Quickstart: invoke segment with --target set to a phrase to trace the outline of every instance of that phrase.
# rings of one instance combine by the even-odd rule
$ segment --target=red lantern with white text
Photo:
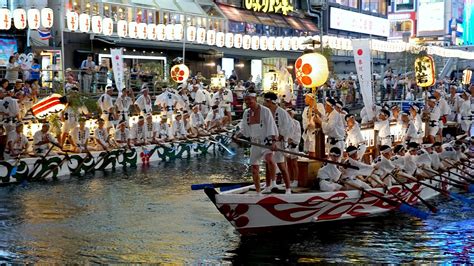
[[[297,59],[295,63],[295,75],[298,82],[302,85],[307,88],[315,88],[322,85],[326,82],[329,75],[328,63],[326,58],[322,55],[317,53],[306,53]]]
[[[179,64],[172,67],[170,73],[172,75],[170,75],[173,80],[178,83],[181,83],[187,80],[189,76],[189,69],[186,65],[182,64]]]

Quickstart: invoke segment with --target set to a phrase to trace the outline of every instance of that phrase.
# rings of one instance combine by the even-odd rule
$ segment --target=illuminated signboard
[[[243,0],[244,6],[247,10],[251,10],[256,12],[271,13],[283,13],[281,14],[286,15],[289,13],[294,11],[294,7],[292,3],[292,0]]]
[[[338,30],[341,30],[379,36],[388,37],[389,35],[390,24],[388,19],[373,16],[350,11],[338,8],[332,7],[330,9],[330,28]]]
[[[445,23],[445,7],[446,3],[442,0],[418,0],[418,8],[417,31],[417,36],[427,36],[442,35],[446,33],[446,29],[447,23]]]

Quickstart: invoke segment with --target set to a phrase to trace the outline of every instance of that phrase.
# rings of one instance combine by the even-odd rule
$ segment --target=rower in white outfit
[[[305,102],[306,106],[303,111],[302,118],[303,129],[304,151],[307,152],[311,156],[315,156],[316,136],[315,118],[317,114],[317,104],[312,94],[309,93],[305,95]]]
[[[118,147],[122,148],[127,147],[130,149],[131,149],[131,145],[130,134],[128,127],[127,129],[128,122],[124,120],[121,120],[118,125],[118,129],[115,131],[115,135],[114,140]]]
[[[270,109],[274,118],[279,134],[277,140],[277,147],[285,150],[287,141],[291,137],[292,133],[293,124],[292,119],[286,111],[282,108],[277,105],[278,95],[272,92],[268,92],[264,94],[264,106]],[[284,153],[276,151],[273,158],[279,169],[282,174],[283,179],[285,183],[285,188],[290,188],[290,178],[288,172],[287,166]],[[276,180],[272,180],[272,186],[276,186]]]
[[[335,106],[336,102],[332,99],[327,99],[325,105],[325,111],[326,115],[323,117],[315,116],[316,123],[320,124],[322,128],[323,132],[327,137],[328,150],[333,147],[337,147],[341,150],[343,150],[344,145],[345,129],[343,121],[340,114],[335,110]]]
[[[202,114],[199,110],[199,105],[195,105],[192,107],[192,111],[190,115],[190,124],[191,130],[193,134],[202,136],[209,135],[209,133],[204,129],[205,125],[205,120]]]
[[[74,128],[71,133],[70,138],[71,143],[73,147],[73,151],[78,153],[81,152],[88,151],[88,143],[90,136],[90,132],[89,128],[85,126],[85,119],[81,117],[80,119],[79,117],[79,125]]]
[[[148,114],[152,112],[152,103],[151,98],[149,94],[148,88],[145,87],[141,90],[142,94],[136,100],[134,104],[138,106],[140,111],[140,115],[142,116],[146,116]]]
[[[346,145],[349,146],[354,146],[358,149],[357,153],[359,160],[362,160],[365,153],[367,149],[367,142],[363,137],[359,124],[355,119],[354,115],[349,114],[345,116],[345,120],[347,124],[346,132],[347,134],[346,141]]]
[[[253,90],[249,90],[244,98],[245,103],[248,108],[244,112],[242,121],[240,131],[236,136],[237,139],[241,136],[250,138],[252,142],[267,145],[273,149],[267,149],[255,146],[251,146],[250,151],[250,163],[252,166],[252,175],[257,193],[260,193],[260,184],[259,169],[261,160],[264,159],[266,163],[267,168],[266,185],[265,192],[271,192],[271,181],[274,179],[276,167],[273,157],[273,150],[277,148],[277,144],[278,130],[271,111],[266,107],[257,103],[257,93]],[[291,193],[291,189],[287,188],[287,193]]]
[[[184,124],[182,112],[181,114],[180,112],[176,114],[175,119],[172,124],[172,128],[173,136],[175,139],[186,139],[187,137],[187,131]]]
[[[360,158],[358,156],[358,151],[357,147],[353,146],[349,146],[346,150],[348,157],[344,163],[353,166],[358,167],[358,169],[348,168],[344,168],[342,171],[341,178],[343,181],[365,189],[370,189],[371,187],[370,185],[360,179],[357,178],[358,176],[367,177],[371,175],[374,170],[373,166],[360,162]],[[355,189],[349,186],[344,187],[348,190]]]
[[[33,139],[33,150],[35,155],[38,156],[44,156],[48,151],[51,147],[50,145],[55,145],[53,146],[61,147],[60,146],[56,139],[49,131],[50,127],[49,123],[43,123],[41,130],[38,131],[34,134]],[[53,152],[50,152],[49,155],[57,155]]]
[[[291,109],[286,109],[291,118],[293,123],[292,125],[291,134],[288,139],[288,149],[291,151],[296,153],[300,151],[298,147],[301,139],[301,135],[302,135],[300,122],[294,118],[295,114],[295,111]],[[291,183],[290,187],[294,188],[298,186],[298,178],[299,174],[298,163],[298,156],[291,154],[286,154],[287,163],[288,169],[288,173],[290,177]]]
[[[4,153],[4,160],[15,159],[18,157],[22,157],[22,156],[26,155],[29,145],[28,139],[26,137],[23,133],[23,124],[18,122],[15,127],[15,130],[12,131],[8,133],[7,137],[7,141]]]
[[[145,125],[145,129],[146,143],[149,144],[154,144],[158,143],[158,136],[157,130],[158,132],[158,127],[157,123],[153,122],[153,116],[150,114],[149,113],[146,117]]]
[[[390,174],[396,169],[396,165],[393,164],[391,158],[392,160],[392,150],[390,146],[386,145],[382,145],[380,149],[380,154],[381,154],[372,164],[376,170],[374,173],[373,177],[375,178],[379,178],[379,181],[381,181],[387,186],[392,186],[393,180],[392,176],[387,176]],[[380,185],[376,182],[371,184],[375,187]]]
[[[99,118],[97,122],[98,123],[98,127],[94,130],[94,134],[95,148],[97,150],[103,150],[108,151],[109,147],[110,147],[109,140],[109,134],[107,128],[103,126],[105,126],[105,121],[101,118]]]
[[[161,115],[161,119],[158,125],[158,141],[161,142],[172,140],[174,138],[172,130],[167,121],[168,121],[168,117],[165,115]]]
[[[134,146],[140,146],[148,144],[147,141],[145,123],[145,119],[143,116],[139,116],[138,121],[137,123],[132,126],[130,134],[130,137],[133,142]]]
[[[344,187],[338,183],[342,172],[338,169],[337,165],[331,163],[327,163],[327,164],[320,168],[318,172],[317,178],[319,181],[319,186],[321,191],[326,192],[339,191]],[[342,154],[341,150],[337,147],[332,147],[329,152],[329,161],[339,162]]]

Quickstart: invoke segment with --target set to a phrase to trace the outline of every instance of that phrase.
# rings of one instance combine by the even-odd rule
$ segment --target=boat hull
[[[60,179],[68,176],[72,174],[81,174],[95,170],[102,170],[113,169],[119,167],[134,167],[141,165],[159,161],[167,161],[177,159],[188,158],[200,154],[204,154],[216,151],[222,151],[223,147],[219,144],[227,145],[232,141],[228,134],[213,135],[213,141],[205,139],[201,141],[187,141],[171,143],[167,143],[163,145],[150,145],[135,147],[131,149],[121,149],[111,150],[108,154],[104,151],[91,151],[91,156],[84,154],[69,153],[69,159],[62,155],[49,156],[43,159],[39,157],[31,158],[23,158],[17,164],[16,160],[0,161],[0,185],[3,185],[21,182],[25,180],[41,180]],[[16,167],[16,173],[11,176],[12,170]]]
[[[397,207],[387,203],[379,198],[357,190],[330,192],[305,193],[260,195],[256,194],[241,194],[249,190],[252,186],[231,191],[220,193],[210,188],[206,189],[206,193],[215,204],[217,208],[239,233],[244,235],[256,233],[278,227],[299,225],[312,223],[333,221],[371,216],[381,214],[395,209]],[[418,203],[418,198],[409,191],[400,186],[391,186],[389,192],[377,187],[369,191],[394,201],[398,201],[393,192],[410,204]],[[437,196],[439,192],[417,183],[405,184],[423,199],[429,199]],[[443,189],[449,189],[444,183],[434,182],[430,184]]]

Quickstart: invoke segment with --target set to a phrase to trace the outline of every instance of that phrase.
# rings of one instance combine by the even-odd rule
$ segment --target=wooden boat
[[[91,151],[90,155],[83,153],[79,154],[75,153],[69,153],[67,159],[65,155],[50,156],[43,158],[39,157],[23,158],[17,162],[16,160],[0,161],[0,184],[6,184],[22,182],[24,180],[43,180],[56,179],[73,174],[79,174],[96,170],[104,170],[119,167],[135,167],[138,165],[159,161],[167,161],[182,158],[188,158],[199,154],[203,154],[215,151],[222,151],[224,146],[228,145],[231,141],[230,133],[222,133],[193,140],[171,142],[160,145],[150,145],[135,147],[131,149],[116,149],[108,152],[102,151]]]
[[[325,222],[371,216],[387,212],[396,209],[396,206],[368,193],[362,193],[358,190],[327,192],[310,191],[288,194],[257,194],[253,185],[222,192],[218,192],[215,188],[205,187],[205,193],[221,213],[235,228],[242,235],[253,234],[285,226],[290,226],[321,222]],[[391,192],[395,193],[409,204],[416,204],[418,200],[415,195],[400,185],[396,185],[389,188],[390,192],[386,191],[382,188],[374,188],[368,191],[399,203],[399,201]],[[408,188],[425,200],[430,199],[440,194],[438,191],[417,183],[406,183]],[[447,192],[451,187],[443,182],[430,181],[426,180],[426,183]]]

